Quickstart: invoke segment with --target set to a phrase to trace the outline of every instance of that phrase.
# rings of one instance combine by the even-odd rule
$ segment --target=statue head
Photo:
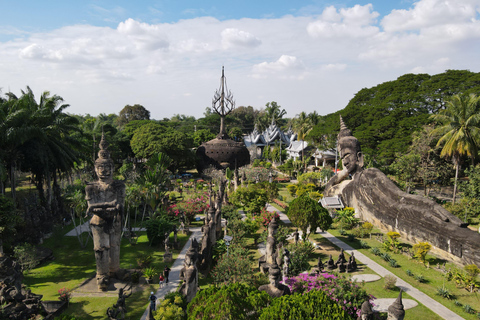
[[[275,236],[276,233],[278,228],[278,224],[275,218],[272,218],[272,219],[269,224],[268,229],[268,235],[271,236]]]
[[[361,319],[363,320],[367,320],[372,318],[373,313],[370,302],[367,300],[363,302],[361,306],[361,313],[360,311]]]
[[[402,291],[401,289],[399,295],[397,298],[391,306],[389,306],[388,311],[388,315],[387,320],[403,320],[405,316],[405,312],[404,307],[402,301]]]
[[[349,174],[353,174],[362,170],[364,165],[363,156],[360,145],[359,141],[354,137],[349,129],[348,129],[340,115],[340,131],[337,138],[338,142],[338,147],[342,161],[343,166],[346,168]]]
[[[100,149],[98,153],[98,157],[95,162],[95,171],[100,181],[107,183],[111,183],[113,180],[113,176],[114,164],[110,157],[109,151],[107,150],[109,145],[105,139],[105,135],[102,131],[102,136],[99,145]]]

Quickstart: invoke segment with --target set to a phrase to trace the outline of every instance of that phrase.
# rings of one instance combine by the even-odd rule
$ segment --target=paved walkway
[[[316,232],[320,234],[325,238],[337,246],[341,248],[350,255],[354,253],[356,259],[364,264],[378,274],[383,277],[387,275],[391,275],[397,278],[396,286],[400,288],[405,292],[441,317],[448,320],[459,320],[464,319],[438,302],[398,277],[363,254],[340,240],[328,232],[321,232],[319,228]],[[281,221],[285,223],[291,223],[287,216],[274,207],[269,204],[268,203],[267,208],[268,211],[275,211],[279,213]]]
[[[164,297],[168,293],[176,291],[180,283],[180,272],[183,266],[185,255],[192,241],[195,237],[200,244],[202,235],[200,226],[195,228],[190,228],[190,231],[192,231],[192,234],[187,242],[181,251],[171,267],[171,271],[169,275],[169,283],[162,288],[160,288],[154,293],[157,298],[157,303],[161,301]],[[148,315],[149,309],[149,301],[147,301],[148,305],[146,310],[142,316],[141,320],[146,320]]]
[[[88,232],[90,231],[89,220],[81,225],[79,225],[71,230],[67,233],[66,232],[65,236],[77,236],[77,232],[79,234],[85,233],[83,232]],[[134,231],[145,231],[145,229],[144,228],[140,228],[136,227],[131,229]],[[125,231],[127,231],[126,228]]]

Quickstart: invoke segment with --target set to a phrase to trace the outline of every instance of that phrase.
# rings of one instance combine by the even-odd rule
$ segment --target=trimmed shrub
[[[388,290],[392,290],[395,289],[396,285],[397,278],[395,276],[391,275],[386,275],[384,278],[384,289]]]

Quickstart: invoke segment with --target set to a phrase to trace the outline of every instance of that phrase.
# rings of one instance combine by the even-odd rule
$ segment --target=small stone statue
[[[119,288],[118,298],[116,304],[115,303],[111,309],[110,306],[107,310],[107,314],[109,317],[109,319],[125,319],[125,316],[127,312],[126,304],[125,302],[126,298],[130,297],[132,293],[131,286],[130,288],[130,292],[129,294],[125,294],[124,288]]]
[[[170,235],[168,231],[167,233],[166,231],[164,240],[165,250],[165,254],[168,254],[169,252],[169,243],[170,245],[169,236]]]
[[[297,228],[293,235],[294,237],[295,244],[298,244],[299,239],[299,235],[298,228]]]
[[[357,267],[356,261],[355,258],[352,252],[352,254],[349,258],[349,260],[347,264],[347,272],[352,272],[356,271]]]
[[[93,216],[90,222],[90,227],[92,231],[97,270],[96,275],[98,288],[103,291],[107,290],[110,276],[116,276],[120,269],[120,247],[122,218],[124,209],[125,191],[125,186],[124,182],[113,179],[114,164],[107,149],[108,144],[103,133],[99,146],[98,158],[95,162],[95,171],[98,177],[98,181],[87,184],[85,189],[86,193],[86,199],[88,203],[87,214]]]
[[[177,227],[175,224],[173,227],[174,238],[174,242],[173,245],[175,249],[178,249],[178,245],[177,234],[178,232]]]
[[[344,262],[340,262],[342,263],[338,264],[339,272],[342,273],[346,271],[346,266]]]
[[[402,301],[402,289],[401,289],[397,298],[391,306],[389,306],[388,311],[388,315],[387,320],[403,320],[405,316],[405,312],[404,307]]]
[[[283,251],[283,279],[285,279],[288,277],[289,273],[289,268],[291,263],[289,255],[289,251],[285,248]]]
[[[319,257],[318,260],[317,264],[318,272],[321,273],[323,271],[324,267],[324,265],[321,259],[321,257]]]
[[[267,292],[273,298],[291,294],[289,287],[285,285],[280,283],[279,280],[281,272],[277,264],[275,263],[269,266],[269,284],[263,285],[258,288],[258,290]]]
[[[373,313],[370,302],[367,300],[362,303],[360,314],[357,320],[373,320]]]
[[[329,256],[329,260],[327,262],[327,268],[328,270],[332,270],[336,269],[337,265],[336,267],[335,261],[334,263],[331,253]]]
[[[347,261],[344,254],[344,250],[342,248],[341,251],[339,255],[339,257],[335,264],[346,263]]]

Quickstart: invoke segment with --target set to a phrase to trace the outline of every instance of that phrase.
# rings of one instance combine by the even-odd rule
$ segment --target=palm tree
[[[294,118],[292,122],[292,127],[293,131],[297,134],[297,139],[302,142],[302,160],[304,163],[305,168],[304,166],[305,172],[306,170],[307,162],[305,161],[304,154],[304,144],[306,137],[313,127],[311,120],[308,115],[304,112],[302,112]]]
[[[480,140],[480,118],[479,107],[480,97],[474,94],[466,95],[460,95],[456,94],[447,100],[445,109],[440,110],[438,114],[432,115],[431,118],[441,125],[433,130],[431,134],[440,134],[443,136],[438,141],[437,146],[444,144],[441,154],[442,157],[452,157],[454,163],[456,168],[453,197],[452,203],[455,203],[458,174],[460,163],[460,157],[466,155],[472,157],[472,164],[477,153]]]
[[[0,160],[2,168],[4,168],[9,177],[11,188],[11,195],[14,202],[16,197],[16,189],[15,172],[20,160],[22,157],[20,147],[29,139],[37,135],[39,132],[35,126],[32,126],[29,120],[32,115],[32,111],[28,108],[29,104],[29,99],[25,96],[19,98],[10,92],[6,94],[7,98],[0,101]]]

